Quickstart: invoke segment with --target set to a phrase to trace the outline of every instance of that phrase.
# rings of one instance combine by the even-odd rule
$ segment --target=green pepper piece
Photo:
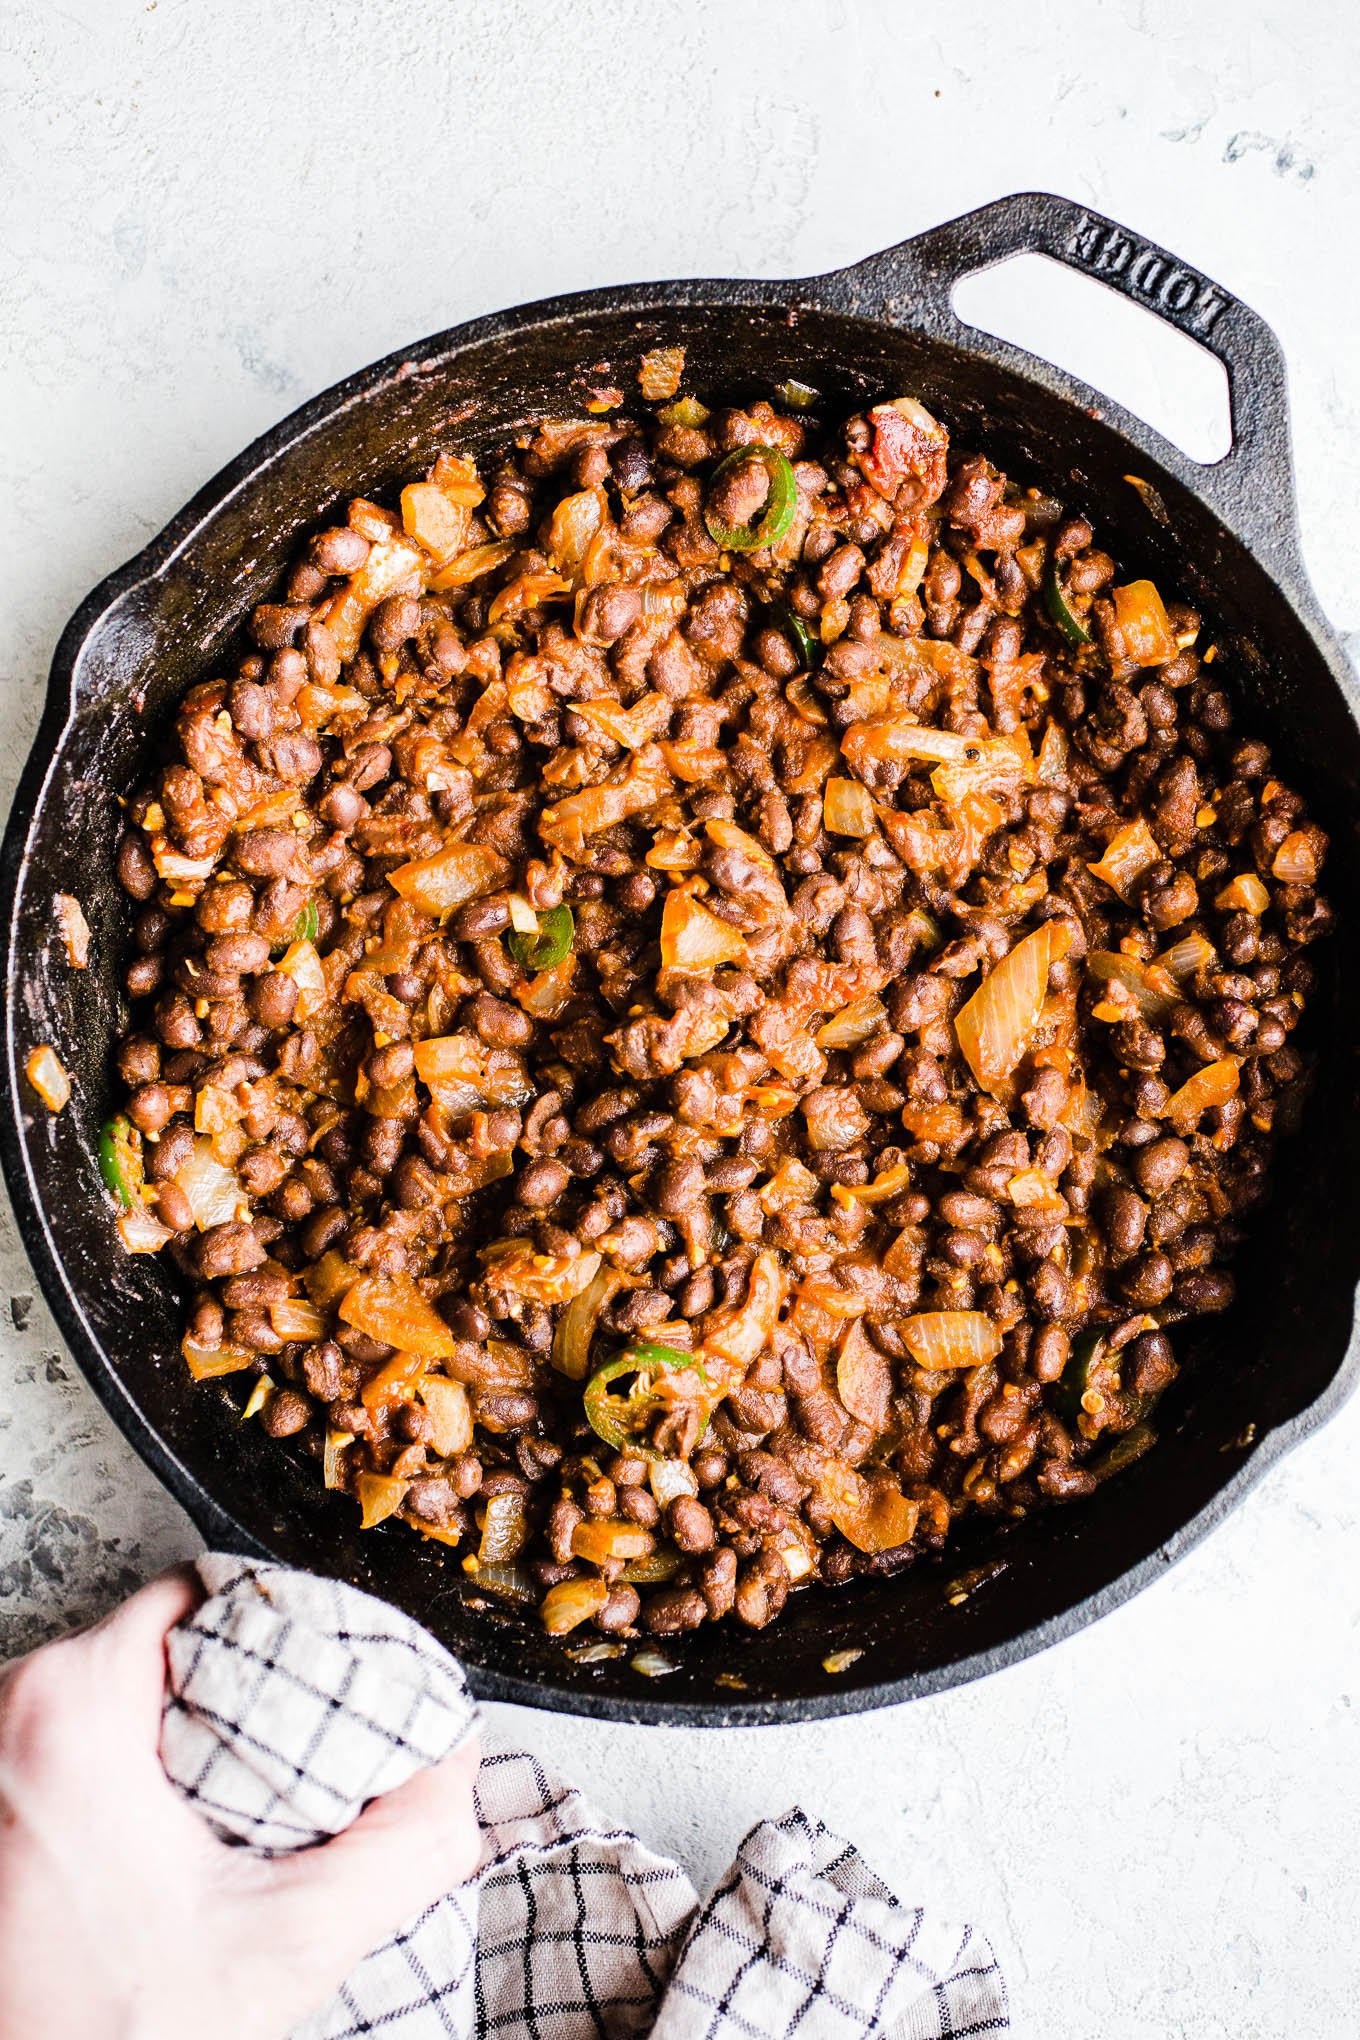
[[[693,1371],[706,1386],[707,1376],[692,1354],[640,1339],[598,1368],[584,1389],[584,1413],[595,1432],[615,1451],[641,1451],[646,1458],[663,1456],[642,1441],[642,1434],[655,1415],[671,1400],[656,1386],[656,1375],[664,1370]],[[636,1378],[625,1395],[610,1395],[610,1384],[631,1375]]]
[[[1092,634],[1078,614],[1070,607],[1058,578],[1056,560],[1050,555],[1045,569],[1043,585],[1046,608],[1051,619],[1061,633],[1075,649],[1093,644]]]
[[[292,941],[315,941],[319,932],[319,912],[315,901],[309,901],[301,911],[294,925]]]
[[[753,459],[765,468],[770,483],[765,512],[756,526],[728,526],[705,509],[704,520],[712,540],[724,549],[741,552],[775,544],[791,527],[797,503],[797,485],[790,462],[777,448],[759,444],[739,446],[718,464],[711,479],[710,488],[736,468]]]
[[[811,672],[820,665],[824,648],[820,640],[794,611],[789,603],[783,600],[776,600],[771,606],[771,614],[778,628],[790,638],[801,655],[805,670]]]
[[[539,916],[538,933],[512,931],[507,938],[510,955],[524,970],[537,973],[550,969],[562,962],[572,949],[574,940],[574,917],[570,907],[564,904],[546,910]]]
[[[1104,1344],[1104,1328],[1094,1326],[1079,1334],[1073,1342],[1068,1360],[1056,1385],[1056,1401],[1059,1413],[1069,1422],[1075,1424],[1083,1412],[1081,1399],[1090,1385],[1090,1379]]]
[[[1087,1463],[1086,1468],[1098,1481],[1102,1481],[1123,1470],[1145,1454],[1156,1441],[1156,1434],[1151,1425],[1144,1421],[1137,1424],[1114,1440],[1107,1451]]]
[[[775,394],[788,409],[798,411],[810,409],[818,400],[819,393],[815,387],[795,378],[790,378],[775,387]]]
[[[122,1115],[116,1115],[103,1125],[98,1142],[98,1164],[105,1186],[126,1211],[138,1201],[136,1190],[141,1171],[140,1158],[133,1146],[130,1122]]]

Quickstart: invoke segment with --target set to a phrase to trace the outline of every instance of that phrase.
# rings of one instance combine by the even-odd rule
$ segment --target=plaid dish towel
[[[729,1871],[702,1907],[681,1867],[648,1851],[631,1833],[601,1820],[573,1789],[520,1751],[486,1756],[475,1792],[484,1850],[475,1882],[443,1898],[362,1961],[333,2001],[298,2028],[293,2040],[433,2040],[433,2036],[499,2036],[499,2040],[613,2040],[650,2033],[657,2040],[859,2040],[955,2040],[1010,2031],[1003,1977],[984,1937],[898,1903],[849,1846],[796,1809],[750,1831]],[[270,1854],[308,1845],[345,1829],[367,1802],[460,1748],[478,1724],[459,1664],[414,1621],[352,1587],[283,1568],[212,1553],[197,1562],[208,1599],[171,1637],[161,1753],[167,1774],[219,1832]]]

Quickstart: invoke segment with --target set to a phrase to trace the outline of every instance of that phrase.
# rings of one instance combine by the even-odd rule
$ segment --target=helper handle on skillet
[[[895,310],[947,342],[967,333],[970,348],[1006,349],[1008,345],[965,325],[952,307],[952,290],[961,279],[1024,252],[1039,252],[1111,287],[1204,346],[1224,364],[1229,385],[1232,443],[1229,453],[1214,465],[1200,464],[1166,441],[1156,448],[1163,464],[1212,501],[1225,522],[1281,567],[1297,568],[1300,557],[1285,365],[1280,343],[1267,323],[1250,307],[1155,243],[1069,199],[1049,193],[1025,192],[1002,198],[910,239],[843,272],[840,278],[862,302],[866,290],[883,294],[886,314]]]

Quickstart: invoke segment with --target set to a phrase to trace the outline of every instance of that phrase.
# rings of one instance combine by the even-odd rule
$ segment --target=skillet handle
[[[1118,291],[1209,350],[1222,362],[1228,378],[1232,437],[1230,452],[1214,465],[1200,464],[1164,440],[1157,449],[1162,462],[1198,493],[1209,496],[1224,519],[1258,547],[1293,565],[1299,560],[1298,524],[1288,417],[1287,379],[1282,347],[1269,325],[1249,306],[1152,241],[1067,198],[1041,191],[1010,195],[937,226],[842,273],[857,298],[883,290],[885,312],[896,310],[939,337],[957,342],[965,332],[971,348],[991,340],[964,323],[953,309],[952,290],[961,279],[1024,252],[1041,253]]]

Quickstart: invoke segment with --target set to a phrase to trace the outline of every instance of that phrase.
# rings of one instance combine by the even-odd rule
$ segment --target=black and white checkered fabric
[[[681,1867],[648,1851],[629,1831],[603,1823],[576,1792],[523,1751],[487,1755],[476,1786],[484,1856],[475,1883],[440,1900],[357,1966],[334,2001],[307,2021],[293,2040],[426,2040],[426,2036],[496,2036],[501,2040],[612,2040],[649,2033],[657,2040],[868,2040],[955,2040],[1010,2031],[1003,1976],[984,1937],[899,1904],[848,1845],[796,1809],[751,1830],[729,1871],[702,1907]],[[356,1589],[301,1573],[212,1553],[198,1562],[208,1599],[172,1637],[161,1753],[168,1775],[220,1832],[270,1854],[312,1844],[347,1827],[366,1802],[455,1751],[477,1730],[476,1710],[457,1663],[415,1622]]]

